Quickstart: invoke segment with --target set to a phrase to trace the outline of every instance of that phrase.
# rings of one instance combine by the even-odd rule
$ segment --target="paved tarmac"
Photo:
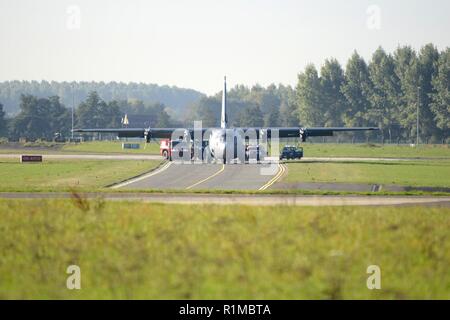
[[[321,196],[283,195],[235,195],[213,194],[164,194],[142,193],[84,193],[83,196],[90,199],[101,198],[106,200],[121,201],[134,201],[154,203],[177,204],[218,204],[222,205],[233,204],[262,206],[281,205],[312,206],[383,206],[387,205],[404,206],[414,205],[429,206],[443,206],[450,207],[450,197],[414,196],[329,196],[325,195]],[[1,192],[0,198],[7,199],[69,199],[74,196],[70,193],[37,193],[15,192]]]
[[[218,164],[182,164],[171,162],[151,173],[119,184],[113,188],[139,189],[163,189],[208,190],[212,189],[219,190],[254,190],[265,189],[267,185],[274,182],[273,179],[281,177],[281,165],[275,164],[232,164],[228,165]]]

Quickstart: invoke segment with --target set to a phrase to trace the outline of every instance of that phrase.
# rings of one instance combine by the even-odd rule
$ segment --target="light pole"
[[[71,137],[73,143],[74,137],[74,131],[73,133],[74,127],[74,92],[73,83],[72,85],[72,102],[71,119],[71,128],[72,126]]]
[[[417,115],[416,132],[416,146],[420,145],[419,144],[419,114],[420,96],[420,86],[418,86],[417,89]]]

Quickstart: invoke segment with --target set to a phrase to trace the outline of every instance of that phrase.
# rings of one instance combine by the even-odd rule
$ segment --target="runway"
[[[213,194],[175,194],[129,193],[83,193],[82,196],[91,199],[102,199],[114,201],[135,201],[153,203],[176,204],[194,204],[203,205],[207,204],[228,205],[232,204],[258,206],[275,206],[284,205],[307,206],[399,206],[413,205],[432,206],[434,205],[450,207],[450,197],[414,196],[329,196],[325,195],[321,196],[271,195],[235,195]],[[36,193],[14,192],[7,192],[5,193],[0,193],[0,198],[7,199],[69,199],[74,196],[70,193]]]
[[[113,188],[130,189],[173,189],[196,190],[208,190],[212,189],[219,190],[263,190],[281,177],[281,172],[284,172],[281,164],[235,164],[231,165],[215,164],[183,164],[170,162],[161,168],[146,175],[129,180],[113,186]]]
[[[230,164],[226,165],[218,164],[201,164],[169,162],[163,168],[149,174],[117,184],[113,188],[146,190],[147,189],[159,189],[164,190],[168,189],[189,190],[265,190],[270,188],[275,184],[280,181],[287,171],[287,164],[271,162],[268,161],[277,159],[266,158],[261,164]],[[383,158],[307,158],[298,162],[308,162],[363,161],[367,162],[376,161],[394,161],[399,159]],[[380,186],[364,185],[356,185],[351,188],[346,185],[336,184],[331,186],[332,190],[336,189],[346,191],[372,191],[380,189]],[[276,184],[283,189],[329,189],[330,186],[319,186],[315,185],[307,186],[290,186]],[[408,161],[406,158],[402,161]]]

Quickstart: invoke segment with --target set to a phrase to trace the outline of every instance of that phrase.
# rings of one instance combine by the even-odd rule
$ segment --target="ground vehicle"
[[[245,161],[249,162],[251,161],[255,161],[259,162],[260,160],[260,146],[258,145],[247,145],[245,149]]]
[[[160,154],[166,159],[171,160],[174,155],[179,158],[181,159],[186,156],[190,152],[192,158],[193,150],[194,149],[189,150],[189,148],[186,148],[184,144],[181,144],[182,140],[178,140],[162,139],[160,142]]]
[[[298,148],[294,146],[287,145],[285,146],[284,146],[279,156],[280,160],[285,159],[301,159],[303,156],[303,148],[300,147]]]
[[[160,155],[164,157],[165,159],[169,159],[171,156],[171,150],[172,150],[171,146],[170,139],[162,139],[160,142]]]
[[[182,144],[183,140],[178,140],[162,139],[160,142],[160,155],[164,157],[165,159],[172,160],[173,156],[175,156],[180,159],[183,159],[190,152],[190,159],[194,159],[194,155],[198,155],[197,159],[198,157],[201,161],[203,159],[204,151],[208,145],[208,141],[202,141],[202,143],[193,143],[192,140],[190,144],[191,148],[185,146],[189,145],[185,143]],[[194,148],[197,148],[196,152],[194,152]]]

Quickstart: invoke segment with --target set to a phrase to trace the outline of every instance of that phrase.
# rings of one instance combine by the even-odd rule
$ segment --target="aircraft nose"
[[[223,157],[225,153],[225,144],[221,143],[220,142],[217,146],[217,150],[215,150],[216,155],[214,155],[218,158],[223,158]]]

